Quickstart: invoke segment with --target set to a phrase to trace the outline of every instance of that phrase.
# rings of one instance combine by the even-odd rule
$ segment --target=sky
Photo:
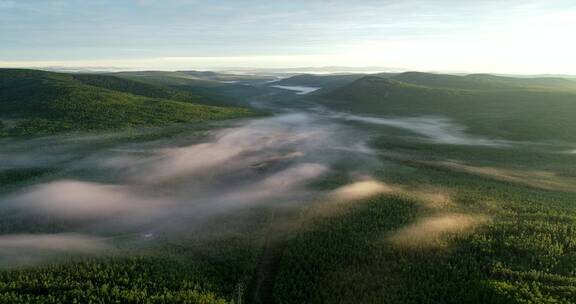
[[[363,67],[372,66],[428,71],[486,72],[528,74],[576,74],[576,38],[576,1],[570,0],[266,0],[0,0],[0,67],[54,67],[175,70],[195,69],[316,67],[325,66]]]

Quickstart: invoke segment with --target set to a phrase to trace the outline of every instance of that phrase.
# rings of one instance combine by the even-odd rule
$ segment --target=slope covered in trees
[[[220,106],[241,105],[246,105],[252,97],[262,95],[266,93],[265,88],[249,85],[265,82],[270,78],[247,75],[242,75],[224,74],[213,72],[185,71],[141,71],[137,72],[118,72],[107,75],[156,86],[161,86],[170,90],[176,91],[187,96],[203,96],[201,100],[196,99],[195,101],[203,104]]]
[[[576,298],[576,279],[573,266],[576,235],[574,228],[576,210],[573,204],[574,194],[537,190],[507,183],[498,182],[407,162],[382,177],[389,182],[398,183],[418,189],[421,185],[453,193],[453,198],[445,198],[446,207],[432,206],[428,200],[433,195],[423,196],[396,192],[361,201],[315,206],[303,213],[300,227],[306,227],[287,242],[279,272],[276,278],[274,296],[277,303],[570,303]],[[457,214],[469,216],[486,215],[490,218],[470,233],[456,233],[438,240],[436,234],[442,225],[456,225],[456,221],[445,214]],[[391,241],[393,236],[407,227],[417,227],[401,237],[420,241],[415,244],[399,245]],[[423,218],[434,219],[427,222]],[[333,216],[321,216],[328,213]]]
[[[174,88],[153,83],[148,83],[140,81],[111,76],[94,74],[77,74],[72,76],[83,83],[88,85],[116,91],[155,98],[170,99],[178,101],[197,103],[208,103],[213,102],[208,98],[199,94],[194,94],[191,92],[180,90]]]
[[[567,79],[550,77],[532,78],[524,78],[506,77],[487,74],[471,74],[463,76],[417,72],[408,72],[395,75],[393,74],[377,74],[376,76],[392,79],[412,84],[432,87],[456,89],[484,90],[505,89],[557,89],[576,90],[576,82]]]
[[[246,109],[229,107],[217,107],[190,103],[202,98],[183,91],[120,79],[108,76],[76,75],[31,70],[4,69],[0,71],[0,119],[13,122],[11,127],[5,125],[0,129],[3,136],[51,134],[63,131],[80,130],[110,130],[140,126],[159,126],[180,123],[229,118],[248,115],[252,112]]]
[[[482,135],[514,140],[561,140],[572,141],[576,140],[576,122],[573,118],[576,113],[576,90],[572,89],[572,80],[540,79],[528,79],[510,78],[486,75],[455,76],[414,73],[406,73],[390,77],[367,76],[324,95],[320,102],[329,107],[354,113],[361,113],[377,115],[426,116],[438,116],[450,118],[470,128],[471,132]],[[528,82],[535,85],[527,86]]]

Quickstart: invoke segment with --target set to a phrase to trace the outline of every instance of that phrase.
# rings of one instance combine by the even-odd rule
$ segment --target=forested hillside
[[[487,74],[472,74],[463,76],[417,72],[408,72],[394,75],[385,73],[375,75],[379,77],[388,78],[412,84],[433,87],[457,89],[484,90],[505,89],[557,89],[576,90],[576,82],[567,79],[551,77],[531,78],[524,78],[506,77]]]
[[[213,102],[210,98],[198,94],[194,94],[188,91],[180,90],[174,88],[153,83],[149,83],[112,76],[93,74],[77,74],[72,76],[83,83],[88,85],[116,91],[155,98],[170,99],[178,101],[197,103],[208,103]]]
[[[154,126],[237,117],[248,115],[252,112],[246,109],[230,107],[216,107],[191,103],[204,97],[168,88],[125,80],[109,76],[77,75],[48,72],[34,70],[2,69],[0,73],[0,118],[3,122],[0,135],[5,136],[38,135],[77,130],[110,130],[141,126]]]
[[[407,116],[437,116],[446,117],[468,127],[472,133],[513,140],[576,140],[576,90],[573,81],[561,79],[527,79],[482,75],[459,76],[418,73],[406,73],[393,76],[367,76],[324,95],[321,103],[330,107],[351,112],[392,116],[396,115]]]
[[[184,71],[141,71],[137,72],[120,72],[108,74],[108,76],[112,76],[124,79],[166,88],[176,91],[180,94],[196,96],[203,96],[201,100],[196,99],[195,101],[203,104],[220,106],[241,105],[246,105],[252,97],[262,95],[266,92],[263,88],[246,84],[255,84],[268,81],[268,77],[260,77],[249,75],[241,75],[223,74],[214,72]]]

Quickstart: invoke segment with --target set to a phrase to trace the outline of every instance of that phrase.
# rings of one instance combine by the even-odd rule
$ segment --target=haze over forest
[[[0,303],[263,303],[268,304],[337,303],[519,303],[576,303],[576,64],[572,29],[576,27],[576,4],[572,1],[462,1],[440,0],[379,1],[314,0],[310,1],[100,0],[0,0],[0,159]]]

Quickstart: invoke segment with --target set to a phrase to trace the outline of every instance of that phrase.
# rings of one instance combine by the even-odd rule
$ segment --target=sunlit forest
[[[196,1],[167,0],[89,1],[0,0],[0,304],[109,304],[347,304],[576,304],[576,67],[573,31],[576,27],[576,2],[567,0],[525,1],[388,0]]]

